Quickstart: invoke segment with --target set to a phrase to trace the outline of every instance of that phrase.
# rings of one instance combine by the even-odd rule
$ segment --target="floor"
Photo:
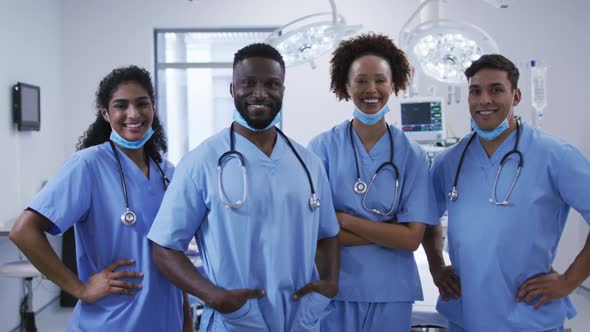
[[[37,327],[39,332],[64,332],[72,311],[72,308],[63,308],[59,306],[59,301],[55,300],[36,316]],[[573,320],[567,321],[565,327],[570,328],[572,332],[585,332],[589,331],[590,321],[590,291],[581,289],[575,291],[571,298],[575,304],[578,312],[577,316]]]

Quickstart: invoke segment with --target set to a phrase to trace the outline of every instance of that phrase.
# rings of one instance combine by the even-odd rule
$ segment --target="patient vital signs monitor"
[[[429,144],[446,140],[446,125],[443,98],[429,97],[427,98],[419,98],[401,99],[400,104],[401,128],[409,138],[421,143]]]

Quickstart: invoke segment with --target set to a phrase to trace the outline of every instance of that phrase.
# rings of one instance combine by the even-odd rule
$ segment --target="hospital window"
[[[158,113],[168,137],[168,150],[167,159],[176,164],[188,152],[208,137],[230,124],[232,116],[233,101],[229,91],[232,75],[233,56],[238,49],[255,42],[262,42],[274,28],[249,29],[181,30],[159,29],[155,31],[155,76]]]

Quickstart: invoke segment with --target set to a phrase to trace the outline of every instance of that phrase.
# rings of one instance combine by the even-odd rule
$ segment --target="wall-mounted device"
[[[40,131],[40,87],[19,82],[19,83],[13,86],[13,112],[14,120],[18,127],[19,131]]]

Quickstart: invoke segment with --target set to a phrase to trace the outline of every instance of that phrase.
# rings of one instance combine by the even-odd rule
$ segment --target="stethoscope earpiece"
[[[226,208],[239,208],[243,206],[247,196],[247,191],[245,159],[239,151],[235,150],[234,131],[234,122],[230,126],[230,150],[224,153],[219,157],[217,171],[218,169],[218,189],[220,197]],[[234,203],[229,202],[222,188],[222,178],[224,161],[229,158],[238,158],[241,164],[243,177],[243,192],[242,199],[237,201]],[[277,132],[282,136],[287,144],[302,166],[307,176],[310,187],[311,193],[309,201],[309,205],[312,210],[320,207],[320,200],[316,194],[311,175],[303,160],[290,141],[284,133],[280,129],[276,128]]]

